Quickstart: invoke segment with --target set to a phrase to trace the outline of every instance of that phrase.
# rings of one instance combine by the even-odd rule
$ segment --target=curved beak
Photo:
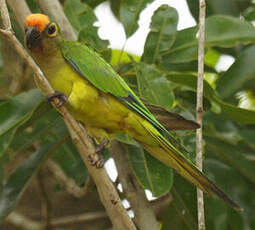
[[[41,34],[37,27],[29,26],[31,27],[27,27],[25,33],[26,46],[30,49],[38,47],[41,45]]]

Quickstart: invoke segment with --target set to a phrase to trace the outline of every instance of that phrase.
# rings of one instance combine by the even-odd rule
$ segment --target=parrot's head
[[[55,22],[51,22],[48,16],[41,14],[37,13],[39,14],[33,14],[29,15],[26,19],[25,32],[25,40],[27,48],[33,52],[34,51],[45,51],[43,52],[51,51],[55,46],[56,48],[56,42],[58,39],[59,30],[58,26]]]

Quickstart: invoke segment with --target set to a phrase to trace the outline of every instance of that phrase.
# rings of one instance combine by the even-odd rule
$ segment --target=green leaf
[[[166,77],[169,81],[180,84],[180,85],[185,86],[192,90],[192,91],[196,91],[197,85],[197,77],[196,75],[188,74],[174,73],[170,73],[166,75]],[[208,99],[212,101],[215,95],[215,92],[209,84],[204,79],[204,90],[203,95]]]
[[[209,146],[206,146],[207,157],[204,162],[204,169],[205,171],[213,181],[216,181],[218,186],[224,190],[227,194],[241,206],[245,210],[242,212],[237,212],[233,210],[225,205],[220,207],[220,202],[223,203],[218,199],[206,199],[206,212],[210,210],[210,214],[209,219],[212,224],[213,221],[213,226],[217,225],[218,220],[215,215],[211,216],[213,212],[218,211],[218,215],[223,212],[227,215],[227,223],[230,229],[253,229],[255,221],[253,213],[254,208],[255,200],[253,192],[252,192],[255,188],[254,184],[247,180],[243,175],[239,173],[236,169],[232,168],[220,161],[216,160],[221,154],[219,153],[215,154]],[[217,203],[218,210],[212,210]]]
[[[178,14],[176,10],[166,5],[163,5],[154,12],[150,26],[150,32],[146,40],[144,51],[142,58],[142,61],[146,62],[150,64],[156,62],[158,58],[160,58],[159,54],[171,48],[171,47],[175,40],[175,37],[177,30]]]
[[[114,49],[112,51],[112,55],[111,60],[110,62],[112,66],[115,66],[119,64],[128,63],[132,61],[132,59],[137,62],[141,61],[140,60],[140,57],[136,55],[129,53],[125,51]]]
[[[5,102],[0,104],[0,159],[8,147],[18,128],[23,124],[29,120],[41,102],[43,97],[41,93],[37,89],[33,89],[26,93],[20,94]]]
[[[109,41],[100,39],[98,35],[98,28],[93,25],[97,20],[97,18],[95,14],[94,13],[93,9],[86,4],[81,2],[80,0],[67,0],[64,4],[64,9],[71,23],[75,28],[78,32],[78,41],[87,43],[85,44],[92,47],[97,51],[97,52],[102,53],[103,56],[105,56],[106,60],[110,60],[111,51],[108,49]]]
[[[242,90],[242,87],[248,80],[255,79],[255,67],[254,63],[255,55],[255,45],[254,45],[247,48],[243,51],[241,52],[239,57],[238,57],[230,68],[222,75],[220,77],[217,82],[217,90],[219,93],[223,98],[227,98],[232,96],[237,92]]]
[[[85,182],[88,176],[88,172],[86,167],[80,156],[80,155],[76,148],[73,144],[71,138],[69,138],[68,141],[63,144],[56,152],[53,157],[53,158],[60,166],[67,176],[73,179],[79,185],[83,185]],[[67,129],[66,132],[68,133]]]
[[[209,49],[206,54],[205,57],[205,64],[213,68],[215,68],[215,67],[219,60],[221,54],[215,50],[213,49]],[[205,71],[207,71],[206,69]]]
[[[58,142],[54,142],[43,146],[35,152],[29,156],[29,158],[18,168],[11,174],[7,182],[2,189],[0,195],[0,223],[2,223],[5,217],[7,217],[16,206],[17,205],[25,190],[30,183],[32,179],[36,173],[43,164],[48,157],[50,153],[56,150],[56,149],[62,141],[62,140]]]
[[[141,62],[139,63],[135,63],[135,67],[137,74],[137,79],[139,92],[141,97],[147,100],[151,103],[154,104],[159,105],[165,108],[171,108],[174,102],[174,95],[172,90],[164,74],[159,71],[152,65],[149,65]]]
[[[120,7],[122,0],[117,1],[115,0],[110,0],[110,6],[112,11],[117,19],[120,20]]]
[[[112,50],[108,49],[109,41],[100,39],[97,32],[98,28],[95,27],[91,24],[83,24],[83,28],[80,31],[78,35],[78,40],[81,42],[85,42],[86,44],[87,45],[93,47],[95,50],[103,55],[107,61],[109,61],[111,57],[111,51]]]
[[[207,46],[230,47],[236,46],[240,44],[245,44],[254,43],[255,41],[255,28],[249,23],[241,19],[233,17],[220,15],[216,15],[218,16],[212,16],[208,18],[207,17],[206,24],[206,44]]]
[[[66,0],[64,3],[63,8],[65,13],[73,27],[78,31],[79,31],[80,27],[81,27],[80,22],[77,16],[81,14],[84,10],[84,4],[82,4],[80,0]]]
[[[124,0],[126,1],[122,1],[120,7],[120,20],[124,27],[126,34],[127,37],[129,37],[137,30],[138,26],[138,21],[140,13],[146,6],[149,3],[153,1],[154,0]]]
[[[252,162],[245,158],[245,154],[246,155],[253,151],[252,149],[240,142],[239,141],[236,145],[232,145],[217,138],[206,135],[205,137],[206,143],[208,149],[216,154],[217,154],[218,158],[233,168],[234,168],[247,179],[251,182],[255,184],[255,179],[253,175],[254,169],[254,162]]]
[[[245,44],[255,43],[255,28],[249,23],[243,20],[228,16],[217,15],[206,18],[206,36],[205,47],[234,47],[241,44],[247,45]],[[198,59],[197,58],[198,41],[197,38],[198,26],[186,29],[185,29],[178,32],[174,43],[170,49],[162,55],[162,65],[166,66],[170,63],[183,63]]]
[[[173,187],[171,192],[173,199],[164,215],[162,220],[163,226],[162,230],[176,229],[193,230],[197,230],[196,205],[196,191],[195,187],[185,180],[184,178],[177,174],[174,174],[175,178]],[[171,220],[169,219],[171,216]]]
[[[206,0],[206,15],[208,16],[213,14],[217,14],[228,15],[239,17],[241,15],[242,11],[246,9],[250,4],[250,0],[223,0],[225,1],[219,0]],[[192,14],[196,20],[197,21],[198,21],[199,15],[199,0],[188,0],[187,3]]]
[[[66,0],[64,3],[64,11],[73,27],[79,32],[83,27],[84,25],[86,26],[90,25],[92,26],[93,24],[97,19],[92,9],[87,4],[83,3],[79,0]]]
[[[214,111],[217,111],[217,113],[221,112],[226,116],[231,119],[241,124],[254,124],[255,122],[255,112],[250,110],[240,108],[230,104],[228,104],[222,101],[218,96],[211,86],[205,81],[204,82],[204,96],[211,101],[213,108],[214,106]],[[191,90],[195,92],[196,92],[197,78],[195,75],[187,74],[181,74],[171,73],[166,75],[166,77],[168,80],[186,87]]]
[[[175,41],[174,43],[169,50],[162,54],[161,61],[162,59],[162,64],[165,68],[169,63],[183,63],[198,59],[197,58],[197,49],[198,51],[197,44],[198,42],[196,37],[197,31],[197,27],[190,27],[192,28],[185,29],[178,32],[177,32]]]
[[[128,145],[130,146],[126,146],[128,152],[131,165],[138,179],[145,189],[149,189],[154,196],[158,197],[166,193],[171,189],[173,181],[173,174],[172,169],[166,166],[148,153],[146,151],[139,147]]]
[[[59,114],[50,106],[50,104],[45,102],[41,104],[36,109],[32,116],[23,124],[18,128],[9,145],[5,153],[11,156],[11,158],[15,157],[19,152],[23,151],[31,146],[37,140],[42,140],[52,132],[52,130],[56,128],[61,118]]]
[[[82,0],[82,2],[84,2],[90,6],[90,7],[94,8],[106,0]]]

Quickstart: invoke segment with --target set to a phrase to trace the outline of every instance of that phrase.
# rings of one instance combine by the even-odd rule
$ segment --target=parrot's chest
[[[129,111],[126,107],[111,95],[101,91],[95,87],[84,78],[82,77],[76,72],[68,65],[68,66],[55,73],[55,76],[49,80],[54,90],[64,93],[68,96],[68,101],[67,105],[74,116],[77,120],[82,121],[86,125],[105,129],[111,132],[119,131],[123,128],[119,125],[127,115]]]

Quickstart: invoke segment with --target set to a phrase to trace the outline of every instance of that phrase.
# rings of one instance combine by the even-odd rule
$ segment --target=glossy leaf
[[[132,61],[132,59],[136,61],[136,62],[140,61],[140,57],[136,55],[123,51],[115,49],[112,50],[112,55],[111,60],[110,62],[112,66],[115,66],[119,64],[128,63]]]
[[[132,146],[130,145],[126,147],[128,151],[131,165],[138,179],[143,186],[145,188],[150,190],[154,196],[158,197],[166,193],[171,189],[173,181],[173,174],[172,169],[166,166],[162,163],[153,157],[148,153],[140,147]]]
[[[217,226],[219,219],[215,219],[215,214],[222,216],[227,215],[227,219],[225,219],[230,229],[245,229],[247,226],[247,229],[252,229],[255,223],[255,219],[253,213],[255,201],[254,197],[251,191],[255,188],[254,184],[248,181],[240,174],[233,168],[232,168],[220,161],[216,160],[220,154],[215,154],[215,152],[208,146],[210,148],[206,148],[207,158],[204,162],[204,168],[207,173],[218,185],[221,188],[234,200],[245,210],[242,212],[237,212],[228,207],[224,204],[222,205],[218,199],[206,199],[206,210],[209,214],[208,224],[212,224],[211,228],[212,227]]]
[[[115,0],[110,0],[110,6],[112,11],[117,19],[120,20],[120,7],[122,0],[117,1]]]
[[[220,77],[217,82],[217,90],[219,93],[223,98],[227,98],[234,95],[238,90],[242,90],[242,88],[243,84],[249,80],[254,79],[255,79],[255,67],[254,63],[255,55],[255,47],[254,45],[245,49],[235,61],[231,67],[222,75]],[[228,87],[225,86],[227,85]]]
[[[234,47],[241,44],[246,44],[255,43],[255,28],[249,23],[239,19],[233,17],[227,16],[216,15],[206,18],[206,39],[205,43],[206,47]],[[191,61],[197,59],[197,48],[198,42],[197,37],[198,27],[193,27],[191,28],[185,29],[178,32],[174,43],[170,49],[162,55],[162,62],[163,66],[167,66],[168,63],[182,63]]]
[[[146,40],[144,52],[142,57],[142,61],[149,63],[153,63],[157,62],[157,59],[160,58],[159,54],[171,48],[175,40],[175,37],[177,30],[178,14],[176,10],[166,5],[164,5],[157,9],[154,13],[150,26],[150,32],[148,35]]]
[[[18,128],[23,124],[29,120],[41,102],[43,97],[41,93],[37,90],[30,90],[29,92],[20,94],[17,96],[1,104],[0,105],[0,159],[8,147]]]
[[[204,96],[208,99],[213,103],[214,109],[217,113],[221,112],[226,116],[231,119],[241,124],[254,124],[255,122],[255,112],[250,110],[240,108],[233,105],[228,104],[219,99],[219,98],[216,93],[209,84],[205,81],[204,82]],[[187,87],[192,91],[196,91],[196,87],[197,77],[193,75],[181,74],[169,74],[165,76],[171,81]]]
[[[79,19],[77,16],[78,15],[82,14],[82,13],[85,9],[84,4],[79,0],[66,0],[64,3],[63,8],[65,13],[73,27],[78,31],[79,31],[81,27]]]
[[[174,95],[168,82],[164,74],[158,71],[154,66],[150,65],[141,62],[135,64],[135,68],[137,73],[137,79],[139,92],[141,97],[144,98],[153,104],[159,105],[166,108],[171,108],[173,104],[174,100]]]
[[[177,229],[192,230],[197,230],[196,205],[196,192],[195,187],[188,182],[183,178],[177,174],[175,174],[175,178],[173,187],[171,192],[173,199],[163,217],[163,230],[174,229],[179,228]],[[172,223],[172,217],[174,221]],[[169,219],[171,216],[171,220]]]
[[[233,168],[234,168],[242,175],[251,182],[255,184],[255,178],[253,177],[254,167],[254,163],[248,160],[247,160],[245,156],[250,153],[255,151],[247,146],[243,145],[244,144],[240,142],[235,145],[232,145],[221,140],[217,138],[206,135],[205,138],[206,138],[207,148],[214,152],[218,157],[218,159],[220,159],[227,164]]]
[[[149,3],[153,1],[151,0],[124,0],[126,1],[122,1],[120,7],[120,20],[124,27],[126,34],[127,37],[129,37],[137,30],[138,26],[138,22],[139,16],[141,12],[146,6]]]
[[[249,0],[223,0],[225,1],[219,0],[206,0],[206,15],[218,14],[235,16],[237,17],[249,6],[250,2]],[[199,0],[188,0],[187,3],[192,14],[198,22],[199,12]]]
[[[90,7],[94,8],[106,0],[82,0],[82,2],[84,2],[90,6]]]

